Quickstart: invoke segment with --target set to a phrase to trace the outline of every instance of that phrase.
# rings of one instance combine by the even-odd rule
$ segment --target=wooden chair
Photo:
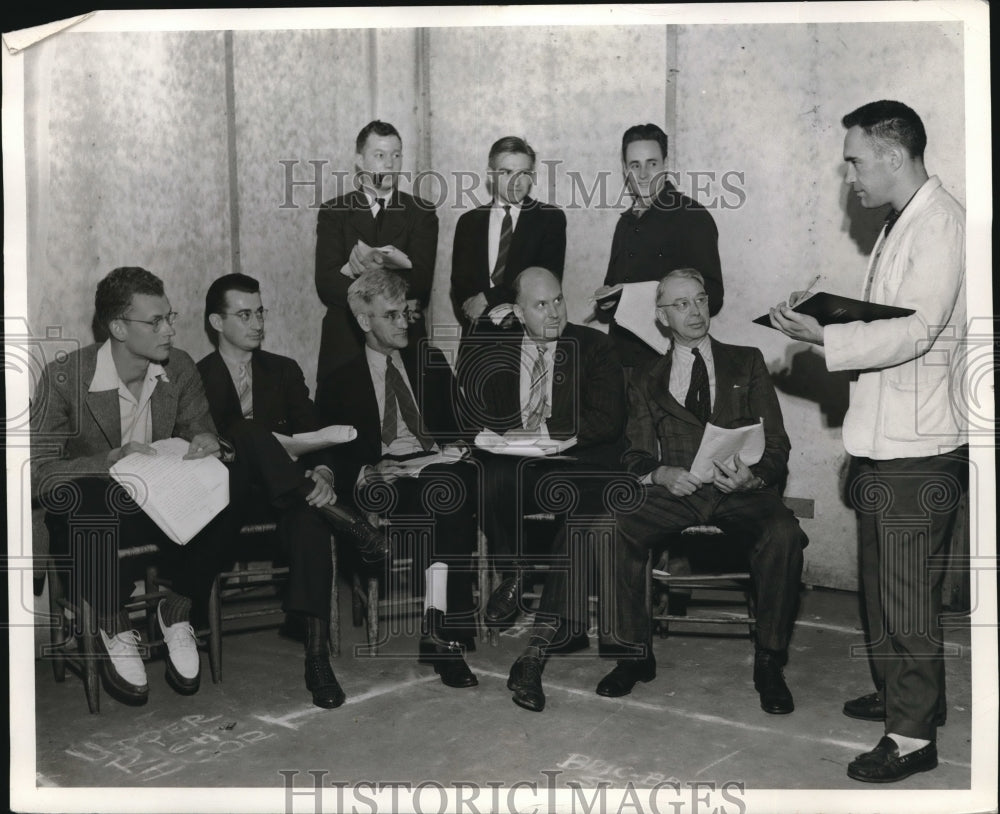
[[[715,624],[734,624],[747,625],[749,636],[753,637],[755,625],[754,603],[749,570],[723,570],[680,575],[670,573],[667,569],[672,548],[669,542],[654,568],[651,549],[646,569],[646,596],[652,624],[657,626],[662,637],[668,637],[670,623]],[[744,613],[687,613],[680,615],[671,613],[666,601],[670,591],[676,587],[693,591],[700,589],[731,590],[740,592],[746,608]],[[673,542],[675,548],[678,543],[688,544],[698,537],[710,543],[720,544],[725,536],[720,528],[713,526],[691,526],[675,536]],[[653,608],[653,588],[656,583],[664,587],[662,603],[657,608]]]
[[[98,641],[98,619],[90,603],[85,598],[74,604],[66,595],[63,577],[69,572],[71,565],[60,558],[49,555],[46,570],[49,588],[50,622],[50,644],[43,649],[43,655],[51,660],[55,682],[64,682],[68,666],[82,678],[90,713],[100,713],[100,680],[97,663],[102,657]],[[146,636],[140,647],[140,654],[145,658],[163,645],[162,639],[156,638],[155,608],[162,597],[155,567],[150,565],[146,567],[142,594],[132,597],[124,606],[127,612],[142,611],[145,617]],[[131,561],[160,552],[156,543],[142,543],[118,549],[119,562]]]
[[[224,622],[230,621],[283,614],[280,604],[267,607],[246,608],[223,613],[223,604],[228,601],[234,602],[261,587],[280,583],[287,575],[290,569],[286,566],[268,566],[251,568],[246,564],[237,562],[233,569],[218,573],[213,581],[208,604],[209,626],[209,652],[213,684],[222,681],[222,638]],[[340,656],[340,626],[337,546],[335,536],[330,534],[330,552],[333,575],[330,604],[330,644],[332,656]],[[240,530],[240,538],[273,534],[278,527],[274,521],[245,524]]]
[[[394,527],[388,518],[378,518],[378,527],[388,528],[391,555],[387,572],[381,575],[371,568],[366,568],[364,573],[355,567],[352,582],[352,620],[355,627],[365,625],[367,644],[363,654],[376,656],[383,641],[382,623],[386,618],[419,617],[423,614],[424,596],[415,590],[414,583],[421,578],[423,569],[421,552],[428,551],[434,528],[433,520],[423,523],[408,521],[405,528]],[[483,616],[487,594],[482,591],[487,579],[486,539],[480,532],[477,542],[476,559],[477,583],[474,587],[474,597],[478,597],[477,630],[481,639],[486,635]]]

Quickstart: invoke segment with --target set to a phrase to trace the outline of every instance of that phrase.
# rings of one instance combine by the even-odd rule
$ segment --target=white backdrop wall
[[[961,201],[965,196],[962,26],[948,23],[556,27],[60,34],[32,48],[25,60],[29,323],[34,332],[56,325],[82,343],[89,343],[94,284],[115,265],[144,265],[165,279],[173,306],[182,313],[177,343],[197,359],[211,348],[201,329],[204,290],[212,279],[237,268],[260,279],[269,309],[267,348],[296,358],[313,384],[322,309],[313,284],[316,202],[337,193],[335,173],[351,171],[357,130],[375,116],[394,123],[404,137],[404,170],[413,173],[484,173],[489,144],[509,133],[526,137],[540,157],[536,196],[567,208],[568,240],[565,285],[571,320],[584,321],[592,310],[587,298],[603,280],[621,191],[620,136],[628,125],[652,120],[668,130],[679,186],[714,208],[727,300],[712,330],[720,339],[760,346],[775,375],[793,449],[787,494],[815,500],[815,517],[802,521],[813,542],[807,550],[806,582],[837,587],[855,587],[854,520],[839,498],[840,422],[846,402],[846,380],[827,375],[818,356],[749,320],[820,272],[827,291],[856,293],[882,214],[860,211],[842,183],[840,116],[868,100],[897,97],[922,114],[929,134],[928,166]],[[431,317],[442,344],[454,321],[447,292],[454,224],[473,198],[455,196],[453,185],[439,201],[440,235]]]

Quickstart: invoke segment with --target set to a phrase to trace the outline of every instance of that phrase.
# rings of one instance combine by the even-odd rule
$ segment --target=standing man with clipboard
[[[957,518],[968,476],[967,429],[951,392],[962,384],[962,347],[966,329],[965,284],[965,211],[935,177],[929,177],[923,162],[926,134],[921,118],[906,105],[893,101],[871,102],[844,116],[846,177],[865,208],[892,206],[870,260],[863,300],[915,309],[908,317],[822,326],[813,317],[796,313],[784,303],[770,310],[772,324],[791,338],[824,346],[828,370],[859,370],[843,429],[844,446],[853,459],[848,493],[858,515],[862,587],[875,692],[847,702],[843,712],[850,717],[885,722],[885,735],[873,750],[858,756],[847,768],[848,777],[864,782],[891,782],[937,767],[936,730],[946,715],[943,640],[939,623],[943,570],[930,568],[932,558],[945,552]]]

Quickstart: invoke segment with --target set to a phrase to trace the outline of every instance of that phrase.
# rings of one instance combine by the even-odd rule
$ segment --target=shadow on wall
[[[842,427],[849,401],[850,372],[828,372],[824,358],[810,346],[799,345],[791,346],[782,369],[771,376],[776,388],[785,394],[809,400],[818,404],[828,427]]]

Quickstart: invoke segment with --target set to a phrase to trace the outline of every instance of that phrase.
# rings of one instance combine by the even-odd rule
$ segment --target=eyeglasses
[[[245,309],[235,312],[224,312],[222,316],[234,316],[240,319],[244,324],[248,324],[253,316],[255,316],[262,322],[265,320],[268,314],[269,310],[265,308],[260,308],[255,311],[251,311],[250,309]]]
[[[132,322],[149,325],[152,329],[154,333],[159,333],[165,323],[169,326],[173,326],[179,314],[173,310],[164,315],[157,315],[151,320],[141,320],[129,318],[122,316],[118,317],[121,321]]]
[[[396,322],[402,319],[408,322],[410,319],[412,312],[408,307],[401,310],[391,310],[377,316],[390,322]]]
[[[706,293],[693,298],[693,300],[684,298],[676,300],[670,303],[658,304],[657,308],[665,308],[669,307],[675,309],[682,314],[687,313],[691,308],[692,304],[696,306],[698,310],[704,309],[708,303],[708,297]]]

